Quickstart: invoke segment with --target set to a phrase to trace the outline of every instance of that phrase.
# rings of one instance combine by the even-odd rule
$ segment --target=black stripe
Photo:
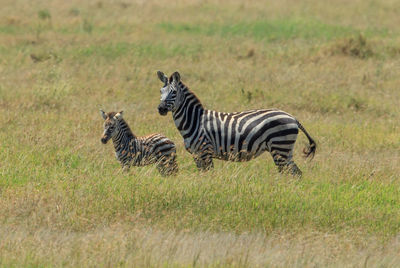
[[[216,144],[215,144],[217,147],[215,151],[218,152],[220,150],[221,150],[223,154],[224,151],[223,148],[219,148],[223,146],[222,141],[223,143],[223,140],[221,136],[222,132],[221,131],[221,117],[220,119],[221,113],[216,113],[215,119],[216,121],[216,125],[217,127],[215,135],[216,135],[215,140],[216,138]]]
[[[216,129],[214,129],[214,124],[215,116],[213,115],[214,111],[209,111],[209,116],[207,122],[210,122],[210,127],[209,131],[211,140],[211,143],[214,145],[212,146],[216,146]]]
[[[278,145],[285,145],[292,144],[296,142],[296,140],[283,140],[279,141],[274,141],[271,143]]]
[[[166,152],[171,152],[173,148],[171,146],[170,148],[166,148],[161,150],[157,150],[157,153],[161,153],[164,154]]]
[[[224,127],[225,138],[224,136],[225,141],[224,146],[225,146],[224,151],[225,152],[230,152],[230,138],[232,138],[228,136],[229,124],[232,119],[232,114],[227,114],[227,117],[223,127]]]

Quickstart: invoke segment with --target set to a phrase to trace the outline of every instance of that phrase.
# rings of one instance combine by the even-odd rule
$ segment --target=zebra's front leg
[[[198,169],[201,171],[207,171],[213,168],[213,163],[211,154],[206,153],[208,154],[196,155],[194,156],[194,160]]]
[[[130,161],[127,161],[126,159],[124,160],[123,160],[120,162],[121,166],[121,172],[124,173],[128,173],[130,169]]]

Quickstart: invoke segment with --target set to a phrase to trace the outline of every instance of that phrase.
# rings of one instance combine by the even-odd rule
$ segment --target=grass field
[[[376,1],[163,1],[54,1],[0,0],[0,253],[0,267],[105,266],[192,267],[196,266],[325,267],[397,267],[400,262],[400,22],[400,3],[394,0]],[[215,161],[215,169],[207,173],[198,173],[190,154],[184,150],[183,141],[170,116],[162,117],[156,112],[161,84],[156,75],[157,69],[169,74],[179,69],[184,83],[194,91],[208,109],[227,111],[275,107],[293,114],[317,141],[318,149],[313,162],[302,160],[301,151],[308,141],[302,133],[296,145],[295,160],[303,172],[302,180],[279,174],[270,156],[266,154],[250,162],[238,163]],[[106,111],[124,110],[124,116],[135,134],[163,133],[177,143],[180,172],[176,177],[162,178],[154,167],[132,168],[128,174],[122,174],[111,144],[100,144],[103,121],[98,112],[101,107]]]

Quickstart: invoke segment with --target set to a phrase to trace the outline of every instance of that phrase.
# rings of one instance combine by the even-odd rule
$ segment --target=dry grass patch
[[[372,48],[371,44],[367,41],[366,37],[360,34],[357,38],[350,38],[339,42],[333,46],[330,50],[330,54],[335,55],[340,54],[338,55],[350,56],[362,59],[365,59],[374,55],[375,53]]]
[[[233,267],[299,267],[308,266],[341,267],[368,266],[395,267],[400,260],[398,253],[400,249],[400,243],[398,237],[384,244],[371,237],[367,238],[361,236],[356,232],[351,231],[337,234],[307,232],[303,234],[277,233],[267,235],[260,233],[249,233],[239,234],[206,232],[162,231],[153,228],[131,227],[117,225],[105,228],[98,228],[90,232],[82,233],[59,231],[55,232],[48,229],[37,229],[29,233],[25,229],[5,227],[0,227],[0,266],[46,266],[81,267],[96,266],[107,267],[116,265],[122,267],[142,266],[151,267],[218,267],[222,266]]]

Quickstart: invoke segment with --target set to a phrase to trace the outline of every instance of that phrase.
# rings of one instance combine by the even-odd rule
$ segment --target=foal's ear
[[[107,118],[107,117],[106,113],[102,110],[100,108],[100,113],[103,119],[106,120]]]
[[[121,111],[117,113],[114,117],[117,119],[122,119],[123,115],[123,111]]]
[[[180,82],[180,75],[178,71],[177,71],[173,73],[171,77],[172,77],[172,81],[176,81],[174,82],[178,83]]]
[[[167,83],[168,79],[163,72],[159,71],[157,71],[158,78],[165,84]]]

